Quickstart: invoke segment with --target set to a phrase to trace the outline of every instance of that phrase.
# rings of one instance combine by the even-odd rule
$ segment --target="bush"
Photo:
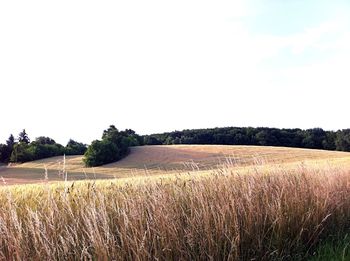
[[[13,150],[10,159],[11,162],[19,162],[21,163],[34,160],[35,159],[34,155],[35,155],[34,147],[24,142],[19,142],[21,143],[16,143],[13,148]]]
[[[71,139],[70,139],[65,148],[65,154],[68,155],[83,155],[86,151],[87,150],[87,146],[85,144],[77,142]]]
[[[106,130],[104,130],[101,141],[97,140],[93,141],[91,145],[88,148],[84,155],[84,162],[87,167],[99,166],[105,164],[111,163],[119,160],[127,155],[129,151],[129,146],[136,146],[142,143],[140,136],[136,134],[133,130],[128,129],[124,131],[119,131],[113,124]]]
[[[88,148],[84,156],[84,162],[87,167],[98,166],[116,161],[121,158],[121,154],[119,149],[116,144],[115,144],[109,140],[105,140],[99,141],[100,140],[96,140],[92,142],[92,143]]]

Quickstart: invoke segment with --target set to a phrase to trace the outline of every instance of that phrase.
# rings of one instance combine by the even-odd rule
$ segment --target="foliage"
[[[19,142],[21,143],[16,143],[13,148],[10,159],[11,162],[23,162],[30,161],[34,160],[34,153],[32,147],[30,147],[27,143],[23,142]]]
[[[95,141],[88,151],[85,144],[70,140],[65,147],[57,143],[52,138],[42,136],[35,139],[32,143],[25,129],[18,135],[17,142],[12,134],[5,144],[0,144],[0,162],[5,163],[10,161],[17,162],[24,162],[30,159],[38,159],[65,154],[70,155],[86,155],[85,162],[87,166],[95,166],[119,160],[127,154],[130,146],[172,144],[212,144],[235,145],[255,145],[292,147],[333,150],[346,151],[350,151],[350,129],[334,131],[326,131],[320,128],[309,129],[305,130],[297,129],[257,128],[248,127],[244,128],[236,127],[232,127],[176,131],[165,133],[140,136],[130,129],[119,131],[115,126],[111,125],[107,130],[104,130],[102,137],[102,143]],[[100,155],[108,152],[114,153],[114,155]]]
[[[65,154],[68,155],[82,155],[86,152],[87,148],[87,146],[85,144],[75,141],[71,139],[70,139],[67,144],[65,148]]]
[[[148,136],[144,136],[144,144],[147,145],[162,145],[162,141],[160,140],[156,137],[152,135],[146,135]]]
[[[15,145],[15,140],[13,135],[11,134],[6,142],[6,144],[0,144],[0,162],[4,163],[8,163],[10,159],[14,145]]]
[[[247,128],[233,127],[226,127],[224,128],[200,129],[177,131],[159,134],[145,135],[143,139],[145,145],[158,145],[162,144],[166,145],[173,144],[212,144],[235,145],[252,145],[275,146],[296,147],[303,148],[320,149],[333,150],[350,151],[350,129],[340,130],[336,132],[332,131],[325,131],[320,128],[306,129],[308,130],[294,129],[260,128],[245,127]]]
[[[113,124],[108,129],[103,131],[102,140],[97,140],[93,141],[91,145],[87,149],[84,155],[84,161],[85,165],[89,167],[98,166],[105,164],[111,163],[119,160],[127,155],[129,151],[129,146],[137,146],[142,144],[142,138],[133,131],[134,130],[127,129],[123,131],[119,131]]]
[[[309,259],[309,261],[329,261],[336,260],[343,261],[350,260],[350,234],[341,235],[343,234],[336,236],[333,238],[326,239],[326,241],[320,244],[320,245]]]
[[[24,129],[19,135],[17,141],[15,139],[12,133],[9,138],[6,142],[6,144],[0,144],[0,162],[5,163],[12,162],[17,163],[21,163],[29,161],[41,159],[55,156],[59,156],[64,154],[75,155],[81,155],[85,153],[86,149],[86,145],[72,140],[69,141],[66,147],[64,147],[60,144],[56,143],[53,139],[43,136],[37,137],[34,141],[30,142],[29,136]]]
[[[0,144],[0,162],[4,162],[3,163],[8,161],[9,155],[7,148],[8,147],[4,144]]]
[[[85,154],[84,155],[84,162],[86,166],[90,167],[94,166],[98,166],[116,161],[122,157],[122,156],[119,149],[117,145],[109,140],[105,139],[101,141],[97,140],[93,141],[91,145],[88,148]]]
[[[345,129],[347,130],[339,131],[336,133],[336,137],[335,142],[336,148],[337,150],[348,151],[350,151],[350,129]]]
[[[22,132],[19,133],[18,140],[20,143],[24,143],[29,144],[30,142],[30,140],[24,128],[22,131]]]
[[[35,141],[37,144],[48,145],[53,145],[57,143],[52,139],[48,137],[42,136],[38,137],[35,140]]]

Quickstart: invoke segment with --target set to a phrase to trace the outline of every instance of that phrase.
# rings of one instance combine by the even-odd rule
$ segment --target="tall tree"
[[[82,155],[86,152],[87,148],[87,146],[85,144],[75,141],[71,139],[70,139],[67,144],[65,148],[65,154],[68,155]]]
[[[7,146],[4,144],[0,144],[0,163],[6,163],[7,159]]]
[[[42,136],[38,137],[35,140],[36,143],[44,145],[46,144],[48,145],[52,145],[56,144],[55,140],[52,139],[48,137]]]
[[[84,161],[87,167],[97,166],[113,162],[119,160],[125,156],[126,156],[129,151],[129,147],[139,145],[142,143],[141,137],[138,136],[133,130],[129,129],[123,131],[119,131],[113,124],[108,129],[103,131],[102,139],[101,141],[97,140],[93,141],[91,145],[87,149],[84,155]]]
[[[336,134],[335,145],[336,143],[336,150],[345,151],[350,151],[350,129],[343,129],[345,130],[338,131]]]
[[[1,144],[0,147],[0,162],[7,163],[10,161],[10,158],[13,151],[14,145],[16,144],[14,136],[13,137],[12,133],[6,141],[6,144]]]
[[[23,131],[19,133],[19,137],[18,139],[20,143],[24,143],[29,144],[30,142],[30,140],[27,133],[26,132],[24,128]]]
[[[11,133],[8,139],[7,138],[6,144],[8,147],[12,149],[15,143],[15,139],[13,135]]]

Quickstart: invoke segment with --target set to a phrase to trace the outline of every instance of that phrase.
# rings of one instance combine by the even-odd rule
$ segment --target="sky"
[[[1,106],[0,143],[5,142],[11,132],[16,136],[24,127],[32,140],[39,136],[48,136],[63,144],[71,138],[81,142],[89,143],[95,139],[100,139],[104,129],[113,124],[119,129],[131,128],[140,134],[147,134],[186,129],[232,126],[243,127],[313,128],[320,127],[329,130],[350,128],[347,90],[350,86],[350,1],[296,0],[277,0],[195,1],[189,0],[163,1],[114,1],[69,0],[51,1],[43,0],[24,1],[0,1],[0,102]]]

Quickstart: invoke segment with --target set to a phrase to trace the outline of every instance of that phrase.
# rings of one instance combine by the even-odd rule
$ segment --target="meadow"
[[[350,202],[350,153],[266,147],[224,146],[157,146],[145,148],[147,153],[135,150],[125,159],[117,163],[95,169],[94,175],[98,178],[101,173],[113,179],[51,182],[48,175],[39,184],[2,186],[0,190],[0,260],[221,260],[331,260],[349,260]],[[78,174],[79,160],[75,157],[66,159],[68,173],[74,169]],[[12,169],[40,169],[42,162],[33,162],[25,166],[16,166]],[[57,171],[55,164],[63,165],[50,159],[45,163],[48,171]]]
[[[0,175],[4,180],[6,184],[18,184],[41,183],[45,182],[45,175],[47,175],[50,182],[61,181],[64,179],[63,172],[68,171],[67,180],[74,180],[124,178],[147,176],[177,174],[190,172],[205,173],[228,165],[240,170],[257,165],[263,165],[267,168],[274,166],[283,166],[284,169],[292,167],[302,162],[318,166],[327,164],[350,165],[350,153],[345,152],[279,147],[249,146],[205,145],[161,145],[159,146],[148,146],[132,147],[130,154],[125,158],[115,163],[92,168],[85,168],[83,161],[83,156],[66,156],[64,161],[63,156],[49,158],[16,165],[15,163],[9,167],[0,167]]]

